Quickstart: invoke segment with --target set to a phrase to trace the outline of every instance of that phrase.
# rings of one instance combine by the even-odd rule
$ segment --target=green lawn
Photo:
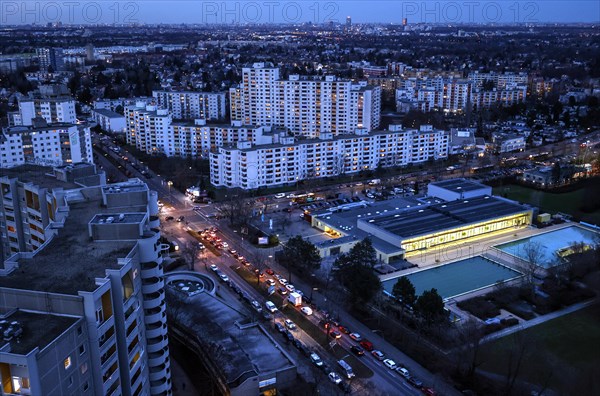
[[[550,386],[557,390],[571,394],[599,394],[590,390],[600,390],[600,381],[598,369],[600,361],[600,303],[584,309],[539,325],[510,336],[505,337],[484,345],[482,349],[482,369],[500,374],[505,376],[509,363],[509,355],[518,349],[517,345],[525,345],[525,357],[523,365],[522,374],[519,378],[534,384],[541,384],[549,379]],[[573,392],[579,386],[584,392]]]
[[[600,211],[589,213],[581,212],[579,208],[583,200],[584,188],[575,191],[563,193],[555,193],[540,191],[520,185],[506,185],[493,188],[493,194],[501,196],[524,203],[527,203],[540,208],[541,212],[548,212],[553,214],[559,212],[567,213],[573,216],[577,219],[595,224],[600,224]]]

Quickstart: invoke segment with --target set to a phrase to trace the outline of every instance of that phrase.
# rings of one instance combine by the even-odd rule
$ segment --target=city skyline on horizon
[[[600,2],[581,0],[571,2],[555,0],[547,1],[419,1],[370,1],[367,7],[359,1],[218,1],[177,0],[166,3],[157,0],[123,1],[42,2],[26,0],[22,2],[8,1],[0,5],[0,25],[24,25],[35,24],[42,25],[60,23],[67,25],[74,24],[172,24],[176,23],[195,24],[219,24],[318,23],[337,22],[344,25],[349,16],[352,23],[388,23],[401,24],[405,17],[410,24],[420,23],[447,24],[584,23],[600,23]]]

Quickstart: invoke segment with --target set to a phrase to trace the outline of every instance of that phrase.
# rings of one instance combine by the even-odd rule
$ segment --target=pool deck
[[[411,274],[429,268],[477,256],[483,256],[506,266],[518,270],[523,268],[523,260],[495,248],[494,246],[537,235],[577,225],[587,229],[586,227],[574,222],[565,222],[565,223],[546,227],[542,229],[531,227],[520,229],[515,232],[508,232],[502,235],[495,235],[491,237],[478,239],[473,241],[461,242],[454,244],[449,244],[439,249],[434,249],[409,258],[408,262],[419,265],[417,267],[386,274],[380,276],[381,282],[391,279]]]

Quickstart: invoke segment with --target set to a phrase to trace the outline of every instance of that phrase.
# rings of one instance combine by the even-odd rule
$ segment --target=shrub
[[[476,297],[471,299],[459,302],[457,306],[461,309],[469,312],[475,316],[483,320],[497,316],[500,314],[500,310],[492,302],[488,301],[483,297]]]
[[[528,320],[532,319],[536,316],[533,312],[524,310],[524,309],[515,305],[512,305],[506,308],[506,309],[515,315],[523,319]]]

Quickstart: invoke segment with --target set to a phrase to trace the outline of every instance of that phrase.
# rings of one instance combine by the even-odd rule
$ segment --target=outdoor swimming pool
[[[558,264],[560,262],[556,253],[559,249],[568,247],[574,242],[589,244],[595,243],[595,239],[598,234],[597,233],[579,226],[574,225],[568,227],[511,242],[495,246],[498,249],[527,261],[527,256],[525,252],[524,246],[530,242],[539,243],[541,247],[541,255],[540,266],[548,268]]]
[[[416,290],[416,294],[420,295],[426,290],[433,288],[437,290],[444,300],[453,297],[495,284],[500,281],[505,281],[522,275],[518,272],[480,256],[476,256],[468,259],[458,261],[413,273],[406,276],[413,284]],[[394,278],[382,282],[383,287],[386,292],[391,293],[392,289],[398,278]]]

